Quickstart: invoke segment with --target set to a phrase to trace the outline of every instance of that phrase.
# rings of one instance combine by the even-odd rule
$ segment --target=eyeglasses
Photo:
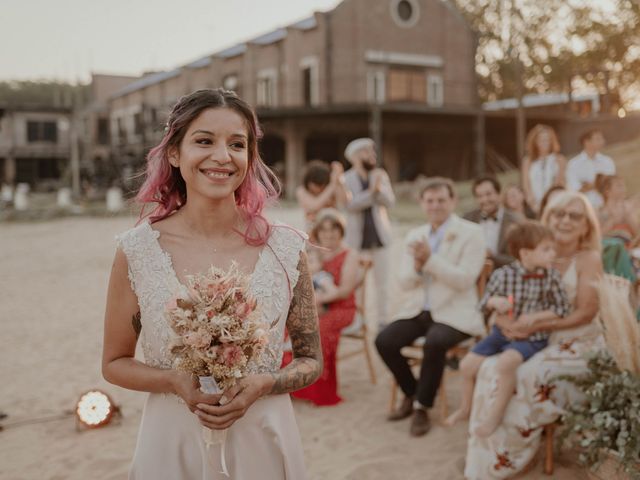
[[[578,222],[585,218],[585,214],[578,212],[574,212],[568,211],[561,209],[554,209],[551,211],[551,215],[558,220],[562,220],[566,216],[573,222]]]

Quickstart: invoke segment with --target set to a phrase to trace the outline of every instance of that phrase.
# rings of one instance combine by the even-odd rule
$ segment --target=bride
[[[139,225],[119,236],[108,291],[104,330],[103,375],[107,381],[128,389],[148,392],[130,475],[131,479],[210,479],[223,478],[219,445],[206,448],[202,439],[202,427],[228,431],[223,452],[231,479],[306,479],[301,442],[288,393],[312,384],[321,372],[322,361],[312,284],[304,251],[305,239],[296,231],[284,225],[269,223],[262,214],[263,206],[277,195],[274,178],[259,156],[257,143],[260,133],[254,111],[231,91],[202,89],[180,99],[171,111],[162,142],[149,152],[146,179],[136,198],[142,203],[154,202],[157,206]],[[164,305],[185,281],[185,275],[206,272],[211,265],[227,270],[233,260],[245,274],[250,274],[250,288],[265,323],[274,325],[266,351],[257,366],[232,389],[215,395],[201,393],[197,378],[171,368],[170,329],[164,318]],[[294,361],[280,371],[285,325],[292,341]],[[144,354],[144,363],[134,358],[138,339]]]

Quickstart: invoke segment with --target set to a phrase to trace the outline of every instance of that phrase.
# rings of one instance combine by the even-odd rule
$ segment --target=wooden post
[[[475,118],[473,133],[474,133],[475,167],[474,172],[477,177],[481,177],[486,173],[485,150],[485,117],[483,112],[480,112]]]
[[[383,152],[382,145],[382,116],[381,109],[379,105],[372,105],[370,110],[369,127],[369,135],[373,140],[375,144],[376,151],[378,159],[378,166],[383,165],[383,160],[382,156]]]
[[[301,166],[306,162],[304,148],[304,134],[301,130],[296,128],[293,122],[288,121],[285,130],[285,139],[286,143],[285,150],[285,179],[286,197],[289,199],[295,199],[295,191],[300,181]]]

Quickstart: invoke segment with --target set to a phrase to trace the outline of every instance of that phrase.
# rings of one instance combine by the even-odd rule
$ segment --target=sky
[[[84,82],[90,81],[90,72],[139,75],[145,71],[170,69],[235,44],[310,16],[313,12],[331,10],[340,0],[35,0],[0,0],[0,80],[40,80],[45,79]]]

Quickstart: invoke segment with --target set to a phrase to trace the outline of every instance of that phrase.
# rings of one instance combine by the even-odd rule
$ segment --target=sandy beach
[[[0,433],[0,478],[9,480],[125,479],[133,453],[145,394],[121,389],[103,381],[100,370],[103,316],[108,278],[115,247],[114,235],[133,226],[133,217],[71,218],[48,222],[0,224],[0,324],[2,329],[0,355],[0,410],[10,416],[2,423],[8,427]],[[385,420],[389,402],[390,378],[379,359],[375,358],[378,379],[377,386],[370,383],[363,355],[339,363],[340,392],[346,401],[335,407],[319,408],[295,401],[298,424],[301,431],[310,478],[314,480],[365,479],[436,479],[441,480],[462,478],[466,445],[466,424],[447,430],[440,425],[439,409],[434,409],[435,426],[427,436],[417,439],[408,436],[409,421],[388,424]],[[105,389],[122,408],[123,418],[119,424],[92,431],[76,432],[74,416],[44,422],[11,426],[11,423],[57,416],[73,408],[80,394],[91,388]],[[553,478],[543,475],[541,460],[524,478],[581,479],[585,474],[568,461],[565,457],[558,458]],[[298,210],[282,209],[270,215],[299,226],[302,219]],[[458,403],[458,378],[454,375],[448,383],[448,396],[452,407]],[[408,226],[404,225],[395,229],[399,239]],[[341,348],[350,348],[344,341]]]

